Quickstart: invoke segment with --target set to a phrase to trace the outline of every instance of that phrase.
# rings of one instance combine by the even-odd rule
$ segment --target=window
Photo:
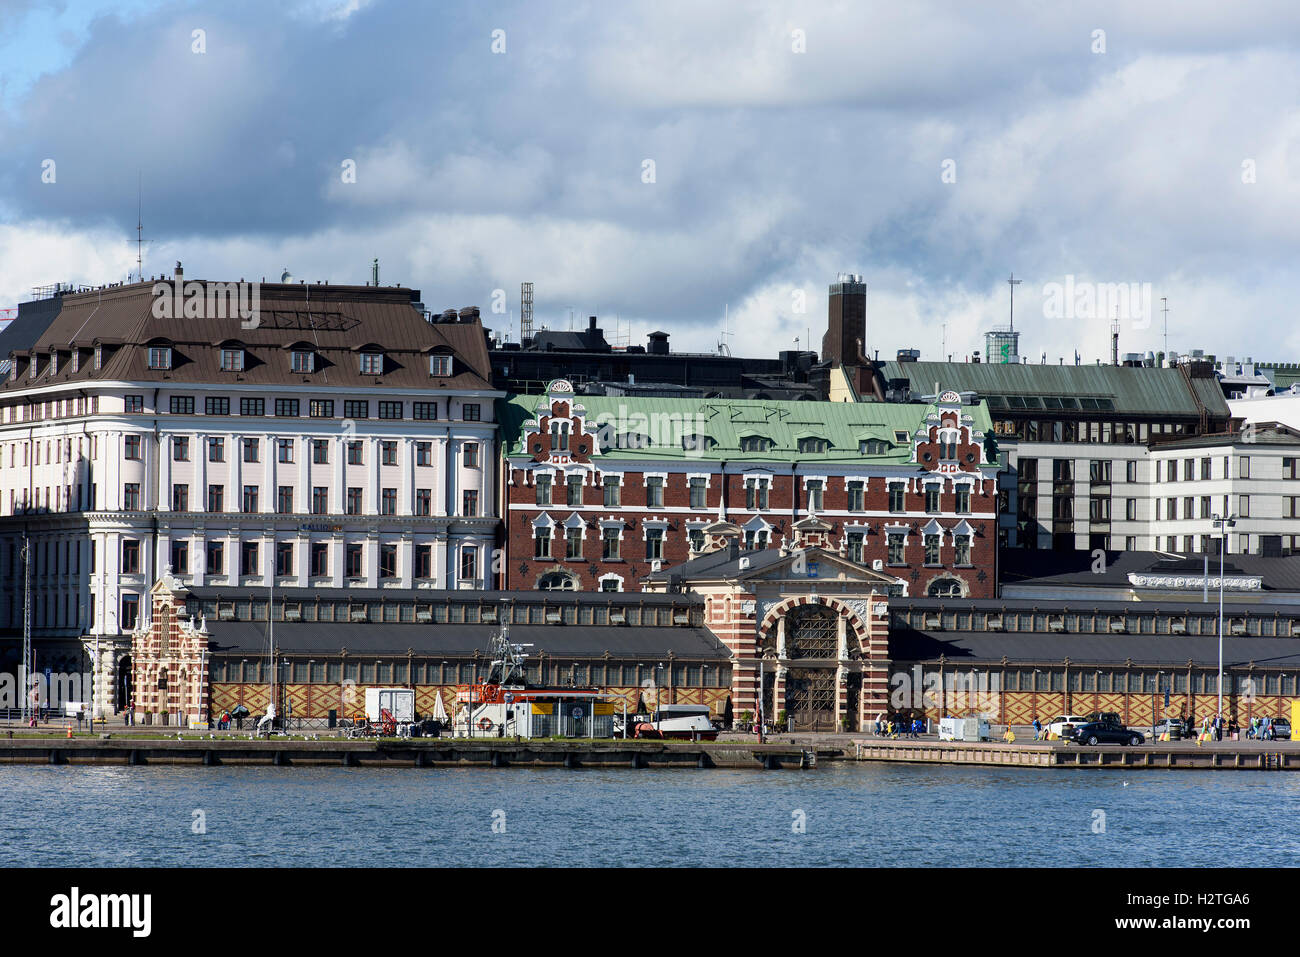
[[[1212,459],[1209,457],[1203,457],[1200,461],[1200,478],[1203,480],[1207,480],[1211,479],[1211,475]]]
[[[971,486],[963,484],[956,487],[955,493],[956,497],[956,514],[970,514],[970,506]]]
[[[240,416],[265,416],[265,400],[261,398],[240,398]]]
[[[143,396],[139,395],[128,395],[124,397],[124,411],[127,413],[143,413]]]
[[[621,503],[621,497],[620,476],[606,476],[603,478],[603,492],[604,496],[603,500],[604,506],[608,508],[619,507]]]
[[[809,480],[806,487],[807,503],[807,509],[811,512],[820,512],[823,508],[823,502],[824,480]]]
[[[368,400],[345,400],[344,405],[344,417],[350,419],[369,419],[369,404]]]
[[[183,512],[188,511],[188,496],[189,488],[188,484],[174,484],[172,491],[172,510],[178,512]]]
[[[437,419],[437,402],[413,402],[413,418],[417,420],[433,420]]]
[[[246,463],[255,463],[259,461],[259,439],[255,438],[244,438],[242,441],[242,461]]]
[[[400,401],[380,401],[378,405],[378,413],[380,419],[386,419],[395,420],[403,418],[403,403]]]
[[[887,535],[887,562],[891,565],[900,565],[904,564],[904,551],[905,533],[901,532],[889,532]]]
[[[566,560],[581,560],[583,556],[584,528],[579,527],[572,527],[567,529],[565,534],[566,546]]]
[[[460,580],[465,581],[473,581],[478,579],[478,548],[473,546],[463,546],[460,553]]]
[[[141,437],[138,435],[126,435],[124,438],[124,459],[136,461],[141,460]]]
[[[294,439],[277,439],[277,460],[281,463],[294,463]]]
[[[602,530],[602,560],[617,560],[621,559],[620,548],[620,531],[616,528],[605,526]]]
[[[1126,481],[1132,483],[1137,481],[1137,462],[1133,460],[1125,462],[1126,472]]]
[[[278,417],[298,417],[300,414],[300,403],[298,399],[294,398],[277,398],[275,401],[275,415]]]
[[[769,506],[769,480],[764,477],[753,477],[745,480],[746,503],[745,508],[752,510],[766,510]]]
[[[168,347],[149,347],[148,354],[148,367],[152,370],[170,370],[172,366],[172,350]],[[51,374],[55,371],[53,360],[51,366]]]
[[[1107,460],[1094,460],[1090,462],[1090,482],[1094,484],[1109,484],[1111,481],[1111,461]]]
[[[174,461],[189,461],[189,438],[177,436],[172,438],[172,452]]]
[[[846,537],[847,553],[848,560],[858,563],[864,563],[864,554],[865,534],[862,532],[849,532]]]
[[[538,527],[534,529],[534,559],[549,559],[551,556],[551,535],[549,527]]]
[[[478,490],[465,490],[463,493],[461,514],[464,516],[478,516]]]
[[[347,444],[347,464],[352,465],[363,465],[363,443],[360,441],[349,441]]]
[[[122,543],[122,574],[138,574],[140,570],[140,541],[132,539],[125,539]]]
[[[890,512],[901,513],[905,511],[904,497],[905,491],[905,486],[901,483],[890,483],[888,491],[889,497],[889,502],[888,506]],[[861,510],[860,505],[858,510]]]
[[[1091,496],[1089,500],[1089,515],[1090,521],[1097,522],[1105,522],[1110,520],[1110,498],[1104,494],[1099,496]]]
[[[362,489],[358,487],[348,487],[346,495],[346,514],[353,515],[362,514]]]
[[[381,493],[380,514],[385,515],[396,515],[397,490],[394,488],[383,488]]]
[[[140,599],[138,595],[123,593],[121,601],[122,608],[121,621],[123,629],[133,630],[137,625],[140,603]]]
[[[552,503],[552,476],[539,474],[535,478],[534,489],[535,487],[535,505],[543,507],[549,507]]]
[[[328,440],[314,439],[311,442],[313,464],[328,464],[329,460],[329,445]]]
[[[430,355],[430,375],[440,377],[450,376],[452,368],[452,357],[448,355]]]
[[[463,419],[466,421],[480,421],[480,405],[476,403],[466,403],[463,407]]]
[[[940,548],[941,536],[937,534],[926,534],[924,537],[924,560],[926,565],[936,565],[940,563]]]
[[[314,371],[314,353],[309,351],[300,351],[296,350],[291,353],[291,370],[296,373],[310,373]]]
[[[360,373],[363,375],[381,375],[383,370],[383,353],[378,353],[368,352],[360,354]]]
[[[328,487],[322,487],[318,486],[313,488],[312,493],[312,510],[313,514],[328,514]]]
[[[206,544],[206,573],[210,575],[224,575],[224,543],[220,541],[213,541]]]
[[[205,398],[205,414],[225,416],[230,414],[230,401],[228,397],[212,397],[210,396]]]
[[[744,549],[767,549],[769,542],[769,531],[766,529],[751,529],[744,532]]]
[[[1170,498],[1166,500],[1166,520],[1177,520],[1177,498]]]
[[[1242,518],[1246,518],[1250,517],[1250,495],[1238,495],[1238,516]],[[1243,547],[1243,552],[1246,550]]]
[[[240,372],[244,371],[244,350],[239,348],[225,348],[221,349],[220,364],[221,371]]]
[[[194,396],[174,396],[170,396],[170,410],[172,414],[193,414],[195,409]]]
[[[959,534],[954,536],[954,549],[955,553],[954,564],[961,566],[962,565],[971,565],[971,536],[966,534]]]
[[[566,477],[566,502],[568,506],[575,507],[580,507],[583,503],[583,478],[581,474],[573,474]]]
[[[293,567],[293,544],[289,542],[277,542],[275,553],[275,575],[281,577],[291,576],[294,574]]]
[[[140,483],[125,483],[123,495],[123,508],[128,511],[137,511],[140,507]]]
[[[332,418],[334,414],[334,400],[312,399],[309,403],[309,415],[313,418]]]
[[[463,465],[467,468],[479,468],[479,444],[476,442],[467,442],[463,448]]]
[[[798,449],[800,453],[809,454],[824,453],[828,451],[829,447],[829,442],[824,438],[806,437],[798,440]]]
[[[282,514],[292,514],[294,510],[293,504],[294,490],[293,486],[285,485],[277,486],[277,513]]]
[[[244,485],[242,491],[242,513],[256,513],[258,510],[258,500],[259,488],[255,485]]]
[[[689,480],[690,507],[693,509],[703,509],[707,508],[706,500],[707,494],[707,480],[704,478],[694,477]]]
[[[258,558],[259,542],[241,542],[240,567],[240,575],[245,577],[258,575]]]
[[[766,452],[770,449],[773,443],[770,439],[758,436],[745,436],[740,439],[739,450],[743,452],[757,453]]]
[[[218,437],[210,437],[208,440],[208,461],[213,462],[224,462],[224,438]]]
[[[935,483],[931,483],[925,486],[925,511],[932,514],[940,512],[940,486]]]
[[[421,579],[433,578],[432,545],[415,545],[414,554],[414,577]]]
[[[703,551],[705,544],[705,540],[703,530],[700,526],[688,529],[688,539],[691,551],[697,553]]]
[[[189,573],[189,563],[188,561],[189,551],[187,542],[173,542],[171,548],[171,565],[174,573],[184,575]]]
[[[663,548],[664,528],[652,527],[645,530],[646,538],[646,560],[662,560],[663,556]]]
[[[697,451],[702,452],[711,449],[716,445],[716,441],[713,437],[702,434],[690,434],[682,436],[682,441],[683,449],[687,451]]]
[[[1250,476],[1250,457],[1242,455],[1239,459],[1239,477],[1243,479],[1248,479]]]
[[[416,442],[416,465],[419,467],[427,467],[432,464],[431,455],[431,442]]]
[[[358,578],[363,576],[362,546],[358,544],[347,544],[345,551],[345,576],[349,578]]]
[[[392,579],[397,577],[397,544],[382,543],[379,547],[379,578],[384,579]]]
[[[423,488],[416,490],[415,507],[415,515],[420,516],[427,516],[431,515],[431,489]]]
[[[224,511],[224,486],[220,485],[209,485],[207,492],[207,511],[217,513]]]
[[[397,457],[397,443],[394,441],[381,441],[381,464],[385,466],[394,466],[398,464]]]
[[[1136,521],[1137,517],[1136,513],[1137,499],[1129,498],[1125,500],[1125,518],[1129,521]]]
[[[329,575],[328,543],[313,542],[310,547],[310,576],[315,577],[324,577]]]

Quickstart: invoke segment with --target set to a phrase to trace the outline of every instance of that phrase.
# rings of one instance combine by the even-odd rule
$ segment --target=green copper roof
[[[1121,366],[926,362],[882,362],[884,380],[909,379],[912,390],[930,394],[936,381],[945,389],[975,392],[993,408],[995,416],[1002,410],[1024,413],[1028,410],[1060,409],[1061,398],[1076,400],[1074,405],[1061,411],[1081,413],[1099,411],[1111,416],[1128,415],[1199,416],[1195,395],[1213,417],[1227,418],[1229,413],[1220,385],[1214,377],[1191,379],[1191,388],[1180,370],[1169,368],[1138,368]],[[1026,406],[1007,399],[1036,400],[1036,404]]]
[[[871,463],[907,465],[911,457],[910,436],[936,408],[924,404],[803,402],[766,400],[643,398],[578,395],[573,400],[585,409],[588,425],[600,428],[604,459],[685,461],[690,459],[727,462]],[[526,454],[521,444],[525,421],[536,421],[536,410],[548,400],[543,395],[515,395],[497,402],[502,442],[507,455]],[[981,403],[961,408],[976,432],[992,431],[987,407]],[[755,436],[771,439],[775,445],[767,452],[740,452],[740,438]],[[800,440],[823,439],[830,443],[827,452],[799,451]],[[706,436],[713,441],[707,448],[685,450],[682,439],[694,435]],[[886,443],[882,454],[860,454],[859,443],[873,438]],[[620,436],[649,436],[649,444],[639,448],[619,448]],[[897,443],[895,432],[906,432],[909,441]]]

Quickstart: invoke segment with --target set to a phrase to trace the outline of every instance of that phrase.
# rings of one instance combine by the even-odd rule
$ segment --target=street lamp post
[[[1216,716],[1221,720],[1223,712],[1223,653],[1224,619],[1223,605],[1224,601],[1224,564],[1227,547],[1227,529],[1235,526],[1235,515],[1225,515],[1213,514],[1213,523],[1220,531],[1220,566],[1219,589],[1218,634],[1218,678],[1217,682],[1218,700]]]

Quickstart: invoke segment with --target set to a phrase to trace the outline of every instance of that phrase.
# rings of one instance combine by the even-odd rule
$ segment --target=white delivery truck
[[[366,718],[369,722],[376,723],[383,721],[382,711],[386,709],[397,724],[407,724],[415,721],[415,693],[413,689],[405,688],[367,688],[365,692]]]

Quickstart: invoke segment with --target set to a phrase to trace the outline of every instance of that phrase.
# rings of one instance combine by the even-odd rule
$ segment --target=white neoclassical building
[[[82,670],[77,642],[98,655],[97,702],[118,711],[130,695],[121,665],[133,630],[145,624],[149,588],[168,570],[183,585],[320,588],[479,588],[488,585],[496,531],[494,399],[486,343],[476,308],[429,317],[410,288],[297,284],[257,285],[254,316],[212,308],[214,283],[185,281],[179,264],[174,278],[196,307],[171,316],[156,303],[175,286],[141,283],[62,293],[28,304],[0,343],[9,356],[7,376],[0,386],[0,574],[9,585],[0,596],[0,631],[8,658],[23,630],[25,574],[30,573],[30,615],[38,669]]]

